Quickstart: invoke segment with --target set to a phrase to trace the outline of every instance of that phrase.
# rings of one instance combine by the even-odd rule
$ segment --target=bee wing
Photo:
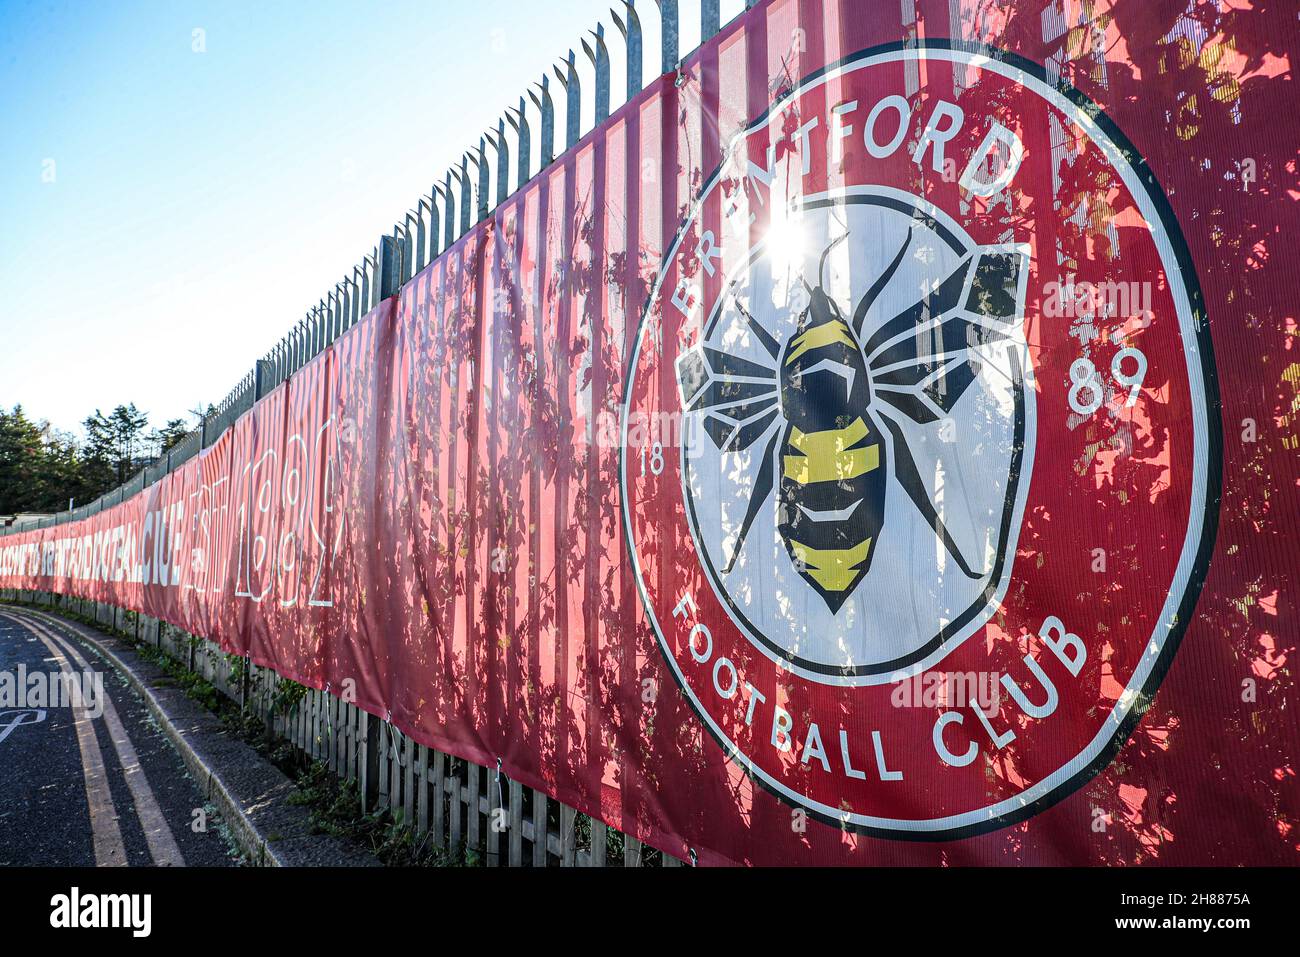
[[[892,261],[874,282],[855,307],[852,322],[854,335],[860,338],[864,321],[872,306],[893,277],[900,265],[911,243],[913,228],[909,227],[906,237]]]
[[[882,413],[881,417],[893,438],[892,451],[895,477],[921,515],[935,532],[964,575],[972,579],[979,579],[983,575],[973,569],[944,524],[927,492],[900,426],[886,413]]]
[[[702,425],[716,447],[723,451],[745,450],[762,436],[779,415],[776,370],[754,361],[727,354],[707,346],[698,345],[683,353],[677,360],[676,369],[683,410],[687,412],[705,411]]]
[[[727,354],[707,346],[698,345],[683,353],[677,361],[676,369],[683,410],[687,412],[704,411],[703,427],[717,448],[723,452],[744,451],[769,432],[771,436],[760,459],[744,517],[724,568],[724,574],[732,569],[758,513],[771,494],[774,482],[774,462],[781,430],[773,428],[780,414],[778,402],[778,378],[776,370],[757,362]]]
[[[1024,265],[1023,253],[994,248],[964,260],[938,287],[880,327],[864,345],[873,384],[880,398],[922,425],[948,415],[981,370],[970,349],[1012,336],[1018,316],[1019,289]]]
[[[746,538],[761,508],[771,494],[773,489],[777,446],[781,434],[779,430],[774,430],[760,461],[744,516],[735,542],[723,571],[728,574],[734,566]]]

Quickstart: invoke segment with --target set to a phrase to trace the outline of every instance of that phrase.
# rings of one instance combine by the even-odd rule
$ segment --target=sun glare
[[[789,213],[780,217],[774,216],[766,237],[766,244],[775,275],[781,275],[801,268],[806,246],[805,228],[803,218],[797,213]]]

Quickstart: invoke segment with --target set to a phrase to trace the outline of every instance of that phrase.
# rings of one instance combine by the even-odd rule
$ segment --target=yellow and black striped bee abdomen
[[[870,415],[871,387],[866,363],[851,326],[820,288],[811,290],[811,302],[800,325],[783,348],[779,370],[781,403],[786,423],[780,452],[778,529],[800,575],[822,596],[832,611],[837,611],[866,574],[883,521],[887,475],[887,448]]]

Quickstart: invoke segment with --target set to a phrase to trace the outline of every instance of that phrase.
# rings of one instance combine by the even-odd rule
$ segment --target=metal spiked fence
[[[214,442],[242,415],[326,348],[382,301],[397,294],[402,285],[439,257],[478,222],[555,162],[556,110],[547,71],[481,135],[477,144],[462,155],[370,250],[260,359],[219,404],[213,405],[195,429],[120,486],[89,503],[31,523],[0,529],[6,535],[82,519],[118,504],[155,483]],[[578,42],[586,59],[583,72],[573,48],[552,68],[564,100],[564,150],[572,149],[582,139],[582,75],[588,64],[593,78],[593,117],[587,131],[607,120],[611,109],[611,54],[603,21]],[[621,40],[626,79],[625,101],[634,100],[644,87],[645,29],[635,0],[621,0],[608,12]],[[657,0],[662,75],[675,72],[680,62],[680,0]],[[721,0],[698,0],[701,44],[721,30]],[[538,168],[533,172],[533,122],[537,123]],[[757,6],[763,0],[744,0],[744,10]]]

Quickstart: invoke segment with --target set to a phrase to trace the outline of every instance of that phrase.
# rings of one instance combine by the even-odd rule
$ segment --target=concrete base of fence
[[[57,616],[24,609],[63,633],[74,634],[118,670],[141,696],[156,721],[179,752],[205,797],[216,807],[247,859],[262,866],[378,866],[378,860],[330,835],[313,834],[307,809],[287,803],[295,784],[247,744],[231,735],[216,716],[170,685],[164,672],[119,640]]]

